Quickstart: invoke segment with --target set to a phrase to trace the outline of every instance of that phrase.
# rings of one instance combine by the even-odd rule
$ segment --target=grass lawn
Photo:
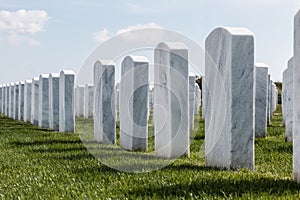
[[[177,160],[172,164],[160,170],[148,173],[137,173],[119,172],[100,163],[86,148],[79,137],[80,132],[88,130],[92,127],[92,120],[77,119],[77,134],[65,134],[54,132],[11,120],[3,116],[0,117],[0,198],[5,199],[124,199],[133,199],[137,198],[144,199],[219,199],[234,199],[238,198],[245,199],[272,199],[281,198],[300,199],[300,186],[295,183],[292,178],[292,144],[285,142],[285,132],[281,122],[281,107],[279,107],[272,120],[272,125],[268,127],[268,137],[264,139],[256,139],[255,146],[255,160],[256,168],[254,172],[244,169],[237,171],[224,171],[205,167],[203,154],[204,126],[202,121],[198,119],[196,124],[198,129],[191,147],[191,158],[182,158]],[[153,150],[153,139],[149,138],[149,155]],[[151,125],[148,133],[154,135]]]

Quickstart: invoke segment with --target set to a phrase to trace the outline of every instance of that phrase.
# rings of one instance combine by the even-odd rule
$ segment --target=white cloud
[[[105,28],[96,33],[93,33],[93,40],[97,42],[103,42],[109,39],[110,38],[109,35],[108,30]]]
[[[121,29],[117,31],[117,34],[119,34],[135,30],[147,28],[161,28],[161,26],[155,23],[151,22],[152,23],[142,24],[138,24],[134,26],[130,26],[124,29]]]
[[[98,32],[92,34],[93,40],[97,42],[103,42],[109,39],[113,36],[118,35],[123,33],[128,32],[135,30],[147,28],[162,28],[161,26],[155,23],[151,22],[149,23],[143,24],[139,24],[132,26],[126,27],[128,28],[119,29],[116,33],[111,35],[107,29],[105,28],[101,30]]]
[[[0,32],[9,44],[16,45],[22,44],[26,44],[32,46],[38,45],[40,43],[34,39],[33,36],[38,33],[44,31],[44,26],[46,22],[50,19],[46,11],[40,10],[26,10],[22,9],[17,11],[3,11],[5,10],[0,11]]]

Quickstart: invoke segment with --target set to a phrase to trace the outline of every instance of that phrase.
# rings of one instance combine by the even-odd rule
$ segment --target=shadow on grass
[[[151,195],[155,194],[161,196],[183,196],[184,193],[188,197],[190,193],[201,195],[206,194],[214,196],[219,196],[224,197],[233,196],[240,197],[244,194],[250,193],[255,194],[267,193],[268,194],[276,194],[281,195],[285,192],[298,193],[300,188],[296,183],[290,180],[275,180],[268,178],[261,178],[246,180],[234,180],[218,178],[204,176],[202,179],[195,180],[188,184],[181,183],[179,184],[174,184],[162,187],[150,185],[145,187],[138,186],[130,190],[129,193],[139,196],[144,196]]]
[[[82,144],[82,142],[79,138],[78,140],[43,140],[27,141],[15,141],[11,142],[12,145],[21,146],[28,146],[39,145],[43,145],[60,144]]]
[[[51,147],[46,149],[35,149],[31,150],[32,152],[39,153],[60,153],[69,152],[78,151],[76,152],[81,151],[86,151],[87,149],[83,146],[84,147],[79,147],[63,148],[55,148]]]

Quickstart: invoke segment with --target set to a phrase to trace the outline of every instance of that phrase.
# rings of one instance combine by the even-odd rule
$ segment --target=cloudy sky
[[[212,30],[219,26],[247,27],[255,34],[256,48],[256,61],[265,63],[270,66],[270,72],[274,80],[281,80],[282,73],[288,60],[293,54],[293,18],[300,6],[300,1],[294,0],[165,0],[138,0],[116,0],[112,1],[94,0],[54,0],[50,1],[42,0],[38,1],[28,0],[24,1],[10,0],[1,0],[0,5],[0,84],[29,79],[42,73],[58,72],[62,69],[72,69],[77,73],[86,58],[98,45],[119,33],[145,27],[160,27],[176,31],[189,37],[203,47],[205,39]]]

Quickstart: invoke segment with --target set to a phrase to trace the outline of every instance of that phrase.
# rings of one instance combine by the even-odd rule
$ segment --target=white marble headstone
[[[3,98],[2,92],[3,88],[3,85],[0,85],[0,114],[2,114],[2,108],[3,102],[2,98]]]
[[[268,92],[268,67],[266,64],[262,63],[256,63],[255,66],[255,136],[259,138],[264,137],[266,137],[267,129],[267,112]]]
[[[194,118],[195,106],[194,108],[196,100],[195,99],[195,88],[196,90],[195,85],[196,77],[194,76],[189,76],[189,116],[190,126],[190,130],[191,132],[194,128]]]
[[[24,94],[24,122],[31,122],[31,110],[32,102],[31,104],[32,96],[32,80],[27,80],[25,81]]]
[[[14,98],[13,96],[14,100],[13,110],[13,114],[12,118],[16,120],[18,120],[19,116],[18,118],[19,110],[19,82],[17,82],[15,83],[14,92]]]
[[[102,60],[96,62],[94,66],[94,135],[95,141],[100,143],[107,144],[116,144],[116,125],[115,102],[115,98],[114,94],[115,86],[115,65],[113,61],[107,60]]]
[[[288,62],[287,75],[285,83],[286,91],[286,100],[285,102],[286,106],[285,125],[286,134],[286,138],[288,142],[292,142],[293,140],[293,70],[294,60],[292,57]]]
[[[127,150],[147,150],[148,142],[148,122],[147,124],[148,116],[148,71],[149,63],[146,57],[138,56],[127,56],[122,63],[122,74],[120,86],[120,142],[121,147]]]
[[[189,83],[188,74],[189,70],[188,59],[188,50],[185,44],[180,42],[162,42],[156,46],[154,56],[155,65],[154,68],[154,78],[155,82],[154,89],[155,93],[154,110],[154,116],[155,152],[157,156],[167,158],[172,158],[184,155],[189,157],[190,153],[189,113]]]
[[[38,126],[39,108],[39,77],[34,77],[32,80],[31,100],[31,124]]]
[[[210,97],[206,105],[207,110],[205,114],[205,151],[206,165],[212,167],[225,168],[229,169],[248,168],[254,170],[254,76],[254,37],[252,32],[245,28],[229,28],[221,27],[212,31],[206,40],[205,47],[206,51],[205,66],[205,78]]]
[[[14,116],[14,97],[15,85],[14,83],[10,83],[9,92],[9,118],[13,118]]]
[[[299,91],[300,85],[300,12],[299,10],[294,19],[294,53],[293,74],[293,174],[294,180],[300,183],[300,89]]]
[[[122,62],[121,78],[120,89],[120,144],[123,149],[130,150],[142,150],[146,151],[148,144],[148,90],[149,86],[148,82],[149,68],[149,62],[147,58],[142,56],[126,56]]]
[[[93,116],[94,99],[94,88],[93,84],[86,84],[84,90],[84,118],[92,118]]]
[[[84,115],[84,95],[85,85],[77,85],[75,91],[75,108],[76,116],[79,117],[83,117]]]
[[[69,70],[64,70],[60,72],[59,93],[59,100],[60,98],[59,105],[59,132],[72,132],[72,134],[75,130],[75,116],[74,107],[75,101],[74,103],[75,97],[75,74],[73,71]]]
[[[24,92],[25,82],[21,81],[20,83],[19,81],[19,103],[18,107],[19,105],[18,112],[19,112],[18,115],[18,119],[19,121],[23,121],[24,119]]]
[[[56,131],[59,131],[59,86],[60,74],[58,73],[51,73],[49,76],[49,128]]]
[[[47,74],[41,74],[39,78],[39,107],[38,120],[38,124],[40,127],[49,128],[49,75]]]

